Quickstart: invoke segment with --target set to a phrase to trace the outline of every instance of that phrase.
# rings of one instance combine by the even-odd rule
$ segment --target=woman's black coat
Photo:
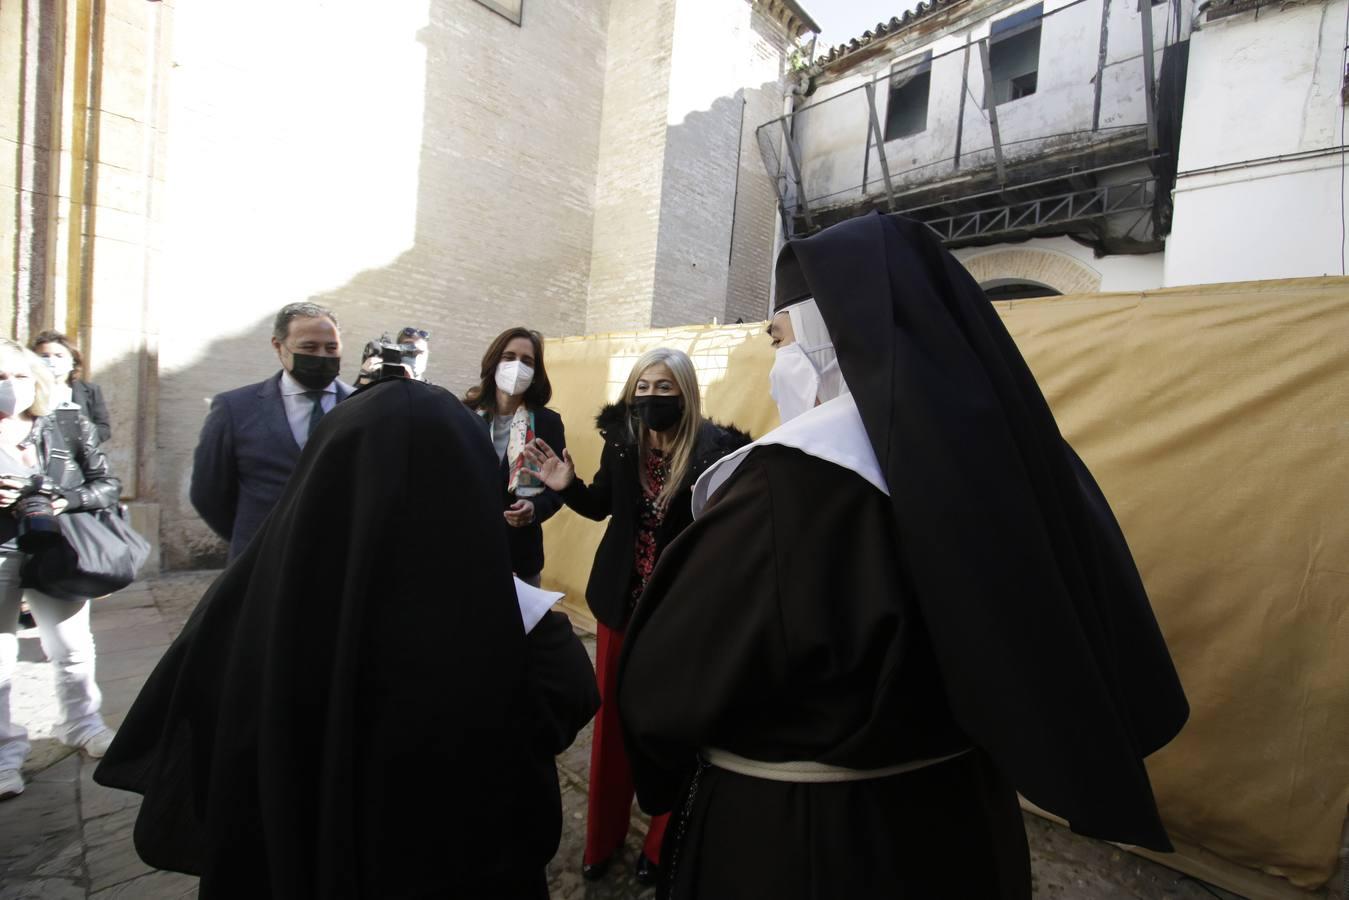
[[[596,619],[610,629],[624,630],[630,612],[628,599],[634,571],[637,518],[642,497],[638,467],[638,447],[630,437],[628,408],[623,402],[606,406],[595,419],[604,444],[599,469],[588,487],[579,477],[559,494],[566,505],[585,517],[598,521],[611,517],[596,553],[586,591],[587,604]],[[691,490],[698,477],[715,461],[750,442],[750,436],[734,428],[705,420],[701,427],[688,473],[670,503],[657,537],[658,554],[692,522]]]
[[[109,440],[112,432],[109,413],[101,389],[98,385],[80,380],[71,380],[72,400],[95,425],[99,442],[103,443]]]

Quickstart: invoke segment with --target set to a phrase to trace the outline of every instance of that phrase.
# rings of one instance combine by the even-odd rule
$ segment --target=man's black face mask
[[[293,353],[290,373],[295,380],[305,387],[312,390],[322,390],[334,381],[339,374],[341,361],[340,357]]]

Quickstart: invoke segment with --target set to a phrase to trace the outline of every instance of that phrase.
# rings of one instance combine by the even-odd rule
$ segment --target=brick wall
[[[766,318],[768,291],[774,259],[772,253],[778,221],[776,190],[766,171],[760,154],[756,129],[782,115],[787,65],[792,41],[780,24],[764,14],[761,7],[755,5],[751,22],[751,38],[746,49],[756,74],[750,79],[744,92],[745,102],[744,125],[741,132],[733,241],[723,322],[758,321]]]
[[[652,325],[661,326],[761,318],[768,284],[775,198],[755,145],[754,128],[781,112],[783,62],[788,41],[784,28],[749,0],[681,0],[676,18],[667,141],[661,200],[659,245]]]
[[[600,157],[587,332],[761,317],[771,261],[776,197],[758,155],[753,129],[781,112],[783,64],[789,42],[784,27],[750,0],[686,0],[636,3],[632,0],[614,0],[610,20],[610,45]]]
[[[651,323],[667,127],[666,122],[675,8],[675,0],[611,0],[608,51],[595,199],[595,212],[586,333],[648,327]]]
[[[50,114],[24,103],[13,78],[0,100],[0,140],[14,151],[0,171],[0,209],[48,244],[40,257],[23,251],[19,234],[4,235],[26,277],[8,262],[0,274],[33,287],[6,311],[21,335],[34,323],[77,329],[113,409],[115,437],[109,449],[147,528],[160,529],[166,568],[218,563],[224,547],[195,516],[188,499],[192,454],[211,395],[273,376],[279,366],[268,340],[274,312],[286,303],[310,299],[332,306],[341,320],[346,344],[343,378],[353,380],[364,341],[410,323],[432,330],[430,378],[459,392],[475,380],[482,351],[500,329],[522,323],[554,336],[757,316],[767,289],[773,227],[772,192],[760,165],[752,130],[781,107],[782,27],[753,0],[557,0],[527,4],[519,27],[472,0],[434,0],[378,5],[309,0],[215,4],[106,0],[86,22],[77,3],[29,4],[60,15],[54,31],[25,30],[13,3],[0,18],[1,71],[15,74],[16,54],[65,34],[47,51],[64,80],[44,95]],[[48,209],[21,216],[17,203],[36,194],[19,182],[35,156],[52,160]],[[50,150],[20,136],[24,114],[45,115],[61,142]],[[91,79],[74,78],[77,54],[87,54]]]
[[[437,0],[405,4],[342,4],[297,0],[286,3],[192,4],[178,8],[169,93],[169,261],[158,303],[162,307],[160,452],[166,564],[175,568],[207,561],[220,547],[196,518],[187,499],[191,455],[211,394],[266,378],[279,368],[268,342],[271,315],[286,302],[313,299],[335,308],[346,339],[343,378],[354,378],[362,342],[382,332],[415,323],[433,331],[429,378],[459,391],[473,381],[489,338],[518,322],[557,336],[584,331],[608,13],[606,0],[557,0],[526,4],[520,28],[472,0]]]

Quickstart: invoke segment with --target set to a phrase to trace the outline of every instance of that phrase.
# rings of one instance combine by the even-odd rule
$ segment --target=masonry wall
[[[83,342],[91,376],[106,389],[113,415],[112,457],[143,531],[161,536],[165,568],[218,564],[225,547],[197,518],[188,500],[192,454],[212,395],[274,376],[280,366],[268,342],[274,313],[286,303],[311,299],[334,308],[344,329],[344,379],[353,380],[364,341],[411,324],[432,330],[430,379],[460,392],[476,379],[485,345],[503,328],[520,323],[556,335],[761,315],[771,264],[774,206],[752,142],[753,123],[780,110],[785,27],[752,0],[571,0],[527,4],[519,27],[474,0],[418,0],[381,6],[329,0],[180,5],[172,0],[21,0],[0,7],[0,148],[0,192],[9,332],[22,339],[41,327],[62,326]],[[678,6],[682,61],[672,68]],[[680,270],[684,259],[700,262],[696,277]]]
[[[595,200],[593,238],[585,334],[651,325],[667,129],[666,124],[676,0],[611,0]]]
[[[764,166],[755,128],[781,114],[788,82],[791,76],[789,65],[792,38],[756,6],[750,22],[753,38],[748,47],[754,72],[747,84],[740,134],[736,199],[724,322],[753,322],[766,318],[774,260],[773,251],[779,220],[776,189]]]
[[[61,329],[82,345],[86,378],[101,385],[112,416],[113,438],[104,445],[137,527],[154,536],[158,532],[155,427],[157,413],[156,348],[157,318],[151,298],[159,252],[163,150],[160,66],[172,27],[174,3],[109,0],[95,4],[64,0],[23,0],[0,8],[0,203],[6,334],[26,344],[41,329]]]
[[[212,394],[269,377],[280,368],[268,341],[272,315],[287,302],[316,299],[337,311],[345,337],[343,379],[353,380],[364,341],[412,324],[432,331],[429,379],[460,392],[476,379],[481,355],[493,335],[519,323],[555,336],[585,330],[609,5],[608,0],[563,0],[526,4],[520,27],[471,0],[367,4],[295,0],[281,3],[190,4],[179,9],[171,60],[166,270],[157,296],[162,314],[160,449],[166,564],[176,568],[218,561],[222,547],[194,515],[188,500],[191,454]]]
[[[771,263],[774,193],[758,155],[753,129],[766,118],[780,114],[788,39],[784,28],[747,0],[680,0],[675,23],[652,326],[662,326],[732,320],[748,315],[750,322],[762,316]]]

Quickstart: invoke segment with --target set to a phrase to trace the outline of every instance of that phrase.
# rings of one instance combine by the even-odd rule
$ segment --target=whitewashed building
[[[795,236],[871,210],[901,212],[929,223],[995,297],[1157,288],[1172,285],[1341,273],[1343,202],[1342,86],[1346,0],[1265,5],[1249,0],[1161,0],[1143,6],[1136,0],[931,0],[822,55],[804,71],[781,116],[759,126],[759,148],[779,190],[782,231]]]

